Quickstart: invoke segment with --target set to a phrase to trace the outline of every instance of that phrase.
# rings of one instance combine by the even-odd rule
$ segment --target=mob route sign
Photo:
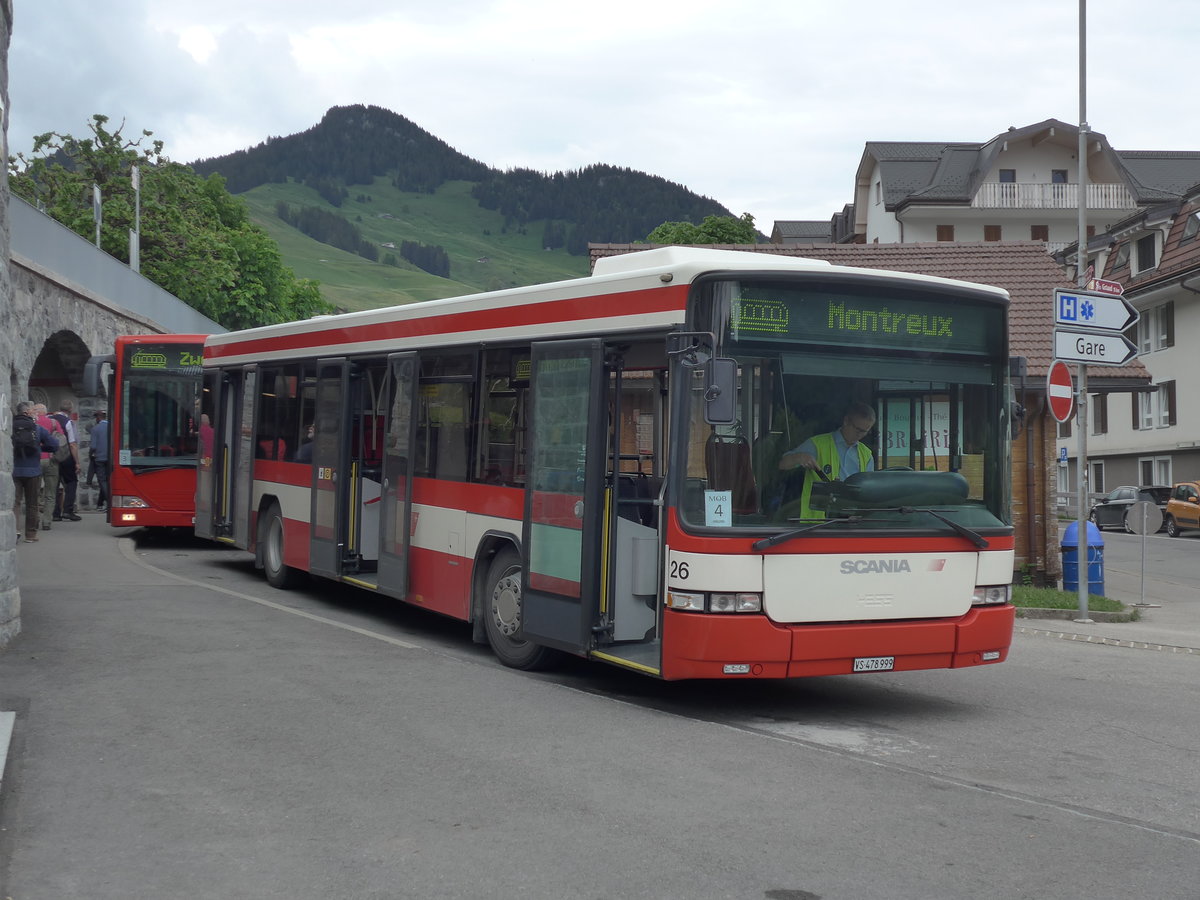
[[[1129,362],[1136,354],[1136,346],[1121,333],[1139,320],[1140,314],[1123,296],[1106,293],[1056,289],[1054,296],[1055,315],[1054,354],[1056,359],[1090,365],[1119,366]]]

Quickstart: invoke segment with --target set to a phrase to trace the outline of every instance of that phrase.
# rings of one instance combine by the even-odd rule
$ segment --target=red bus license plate
[[[867,658],[855,658],[853,665],[853,672],[885,671],[894,669],[894,657],[869,657]]]

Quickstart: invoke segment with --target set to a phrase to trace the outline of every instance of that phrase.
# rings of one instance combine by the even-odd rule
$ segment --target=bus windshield
[[[1007,528],[1009,524],[1009,450],[1005,308],[993,298],[894,283],[884,285],[836,281],[712,281],[701,290],[695,310],[695,327],[716,335],[718,355],[736,360],[738,383],[736,421],[731,425],[708,425],[702,397],[706,379],[693,372],[693,390],[686,392],[688,435],[680,511],[685,525],[697,528],[777,528],[823,536],[851,530],[922,531]]]
[[[140,343],[127,346],[123,349],[120,416],[117,444],[120,465],[137,468],[192,467],[196,465],[198,438],[198,394],[201,350],[199,346],[172,344],[159,345]]]

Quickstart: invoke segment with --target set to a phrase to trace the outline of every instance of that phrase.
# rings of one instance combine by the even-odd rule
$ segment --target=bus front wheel
[[[489,566],[483,613],[488,641],[497,657],[506,666],[526,670],[542,669],[553,660],[554,651],[521,638],[522,588],[522,572],[519,558],[515,550],[509,548],[499,552]]]
[[[263,567],[268,583],[275,588],[284,589],[294,587],[300,579],[299,571],[285,564],[285,540],[283,519],[278,506],[274,505],[267,511],[262,537],[263,544],[262,553]]]

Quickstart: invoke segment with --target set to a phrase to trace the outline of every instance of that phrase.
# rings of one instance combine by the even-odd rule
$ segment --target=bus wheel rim
[[[497,583],[492,595],[491,614],[494,622],[501,633],[510,637],[516,634],[520,627],[521,599],[521,590],[519,577],[515,574],[509,574],[501,578]]]

